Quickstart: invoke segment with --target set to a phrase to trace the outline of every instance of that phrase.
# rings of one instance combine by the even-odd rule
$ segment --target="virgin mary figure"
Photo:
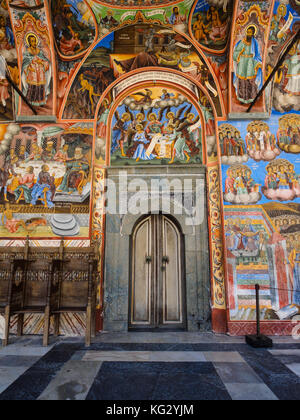
[[[29,33],[26,38],[27,49],[23,56],[22,73],[22,77],[23,91],[29,102],[34,106],[42,106],[46,105],[48,97],[50,93],[52,73],[50,60],[43,53],[38,46],[38,37],[33,33]]]

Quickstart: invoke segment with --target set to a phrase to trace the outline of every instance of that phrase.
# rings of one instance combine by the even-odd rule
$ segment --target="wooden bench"
[[[43,345],[47,346],[49,341],[50,318],[54,315],[54,335],[59,335],[60,315],[64,313],[86,313],[86,345],[89,346],[91,342],[91,337],[95,335],[96,286],[97,268],[96,252],[94,247],[88,248],[64,248],[62,240],[60,247],[46,248],[37,248],[29,247],[29,239],[24,248],[12,249],[0,249],[0,314],[5,316],[5,325],[3,345],[8,345],[10,320],[13,315],[18,315],[17,333],[20,337],[23,333],[24,316],[31,313],[44,315]]]
[[[17,332],[18,337],[23,335],[24,314],[41,314],[45,315],[46,311],[48,290],[50,285],[52,265],[50,261],[46,260],[22,260],[14,260],[12,263],[12,268],[9,283],[9,287],[7,303],[5,310],[5,338],[3,343],[4,347],[8,344],[9,336],[10,320],[12,316],[18,315]]]
[[[0,262],[0,315],[3,315],[5,320],[4,325],[4,330],[2,343],[4,347],[8,344],[9,328],[9,313],[11,301],[11,297],[12,287],[11,283],[13,275],[13,262],[8,259],[1,259]]]
[[[47,310],[45,319],[44,336],[44,345],[48,345],[48,341],[50,322],[50,318],[54,316],[54,335],[59,336],[60,315],[66,313],[83,313],[86,317],[86,346],[90,346],[91,342],[91,337],[95,335],[96,288],[97,266],[97,262],[92,255],[86,255],[90,258],[83,259],[81,254],[81,258],[74,258],[67,260],[58,260],[54,262],[53,267],[52,284],[49,292]]]

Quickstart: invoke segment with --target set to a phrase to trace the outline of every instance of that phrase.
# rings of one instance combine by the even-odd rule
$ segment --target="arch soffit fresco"
[[[58,46],[56,39],[54,35],[54,39],[55,49],[61,59],[65,61],[73,61],[81,58],[85,55],[89,48],[89,45],[88,47],[83,49],[80,53],[68,56],[68,55],[63,54],[61,50]],[[94,23],[95,35],[92,43],[96,42],[99,36],[99,33],[97,21],[96,17],[93,11],[89,2],[90,1],[84,0],[80,0],[83,1],[92,17]],[[53,32],[54,34],[55,32],[55,28],[53,18],[53,6],[56,2],[58,0],[50,0],[49,3],[49,10],[50,10]]]
[[[200,59],[206,66],[208,68],[209,72],[213,79],[216,87],[219,99],[221,111],[217,117],[223,120],[226,116],[224,99],[222,93],[218,80],[212,67],[209,61],[202,50],[199,44],[189,37],[190,36],[173,28],[172,27],[172,31],[186,39],[192,45]],[[70,92],[74,83],[83,66],[88,59],[92,54],[95,48],[104,40],[113,33],[117,32],[120,29],[112,31],[101,38],[96,40],[89,48],[86,53],[84,57],[80,63],[76,68],[67,86],[63,101],[61,107],[59,111],[59,117],[62,121],[63,119],[70,120],[69,118],[64,118],[64,114]],[[141,73],[144,69],[149,70],[149,69],[158,71],[162,71],[166,70],[172,72],[176,71],[174,69],[163,67],[157,67],[153,68],[145,67],[137,70]],[[123,75],[116,79],[111,86],[115,83],[134,74],[136,72],[134,71]],[[170,27],[165,25],[154,25],[159,26],[163,29],[170,29]],[[195,79],[191,78],[200,88],[204,88]],[[177,73],[186,77],[189,77],[189,75],[179,72]],[[99,101],[100,102],[105,95],[103,93]],[[135,26],[135,24],[127,25],[126,28],[131,26]],[[80,121],[82,119],[78,118],[76,120]],[[215,109],[215,104],[212,108]],[[89,119],[94,121],[94,118]]]
[[[180,78],[187,80],[203,93],[208,100],[212,108],[214,116],[214,120],[217,121],[218,119],[217,113],[213,102],[206,88],[198,82],[194,80],[191,76],[185,75],[175,70],[163,68],[144,68],[133,72],[129,75],[125,74],[118,79],[113,82],[104,92],[101,97],[97,105],[95,112],[95,117],[88,121],[93,122],[93,121],[97,122],[97,117],[99,113],[99,110],[103,101],[112,90],[125,81],[129,83],[128,90],[129,90],[134,86],[140,88],[148,83],[154,82],[159,83],[168,84],[171,88],[172,86],[176,89],[184,90],[183,86],[167,80],[168,75],[175,75]],[[156,80],[151,79],[144,82],[137,83],[133,81],[136,74],[146,73],[152,73],[155,72],[165,74],[166,79]],[[199,108],[196,96],[191,95],[187,89],[187,95],[191,96],[192,100],[196,101],[197,108]],[[198,109],[202,116],[203,115],[202,110]],[[130,80],[133,80],[132,84],[130,86]]]
[[[188,22],[188,26],[189,34],[190,38],[194,40],[200,47],[203,51],[209,54],[212,54],[216,56],[224,55],[228,49],[230,45],[232,34],[234,27],[233,21],[234,4],[234,0],[224,0],[224,6],[227,2],[227,8],[230,4],[231,6],[231,22],[230,27],[227,34],[228,38],[225,47],[221,49],[216,49],[210,48],[206,46],[202,43],[197,42],[197,41],[193,33],[192,23],[195,13],[199,0],[195,0],[194,4],[191,9]]]
[[[159,7],[168,6],[175,6],[183,2],[183,0],[156,0],[156,4],[147,4],[143,5],[139,0],[133,0],[131,1],[135,4],[131,5],[125,5],[125,8],[130,10],[131,9],[137,9],[137,7],[142,10],[147,9],[155,9]],[[124,8],[124,5],[113,4],[109,1],[101,0],[93,0],[94,3],[114,9],[120,9]]]

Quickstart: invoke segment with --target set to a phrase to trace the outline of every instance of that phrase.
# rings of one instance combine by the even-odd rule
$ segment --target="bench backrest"
[[[52,265],[52,261],[40,259],[41,260],[32,260],[27,262],[25,281],[24,300],[24,308],[30,308],[45,307],[47,304],[49,285],[51,278]]]
[[[92,260],[72,259],[63,263],[63,268],[61,276],[60,292],[59,305],[60,309],[86,308],[90,300],[93,296],[95,280],[94,280],[97,269],[96,261]]]
[[[7,259],[5,260],[0,260],[0,306],[4,306],[8,304],[10,299],[9,298],[9,288],[10,282],[12,275],[12,271],[13,267],[11,261]]]

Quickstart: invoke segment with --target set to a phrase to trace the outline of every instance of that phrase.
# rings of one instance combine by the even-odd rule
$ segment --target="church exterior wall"
[[[255,332],[255,283],[261,286],[262,331],[266,334],[291,335],[300,320],[300,174],[299,41],[293,44],[299,25],[299,6],[296,1],[200,0],[167,1],[163,0],[85,1],[53,1],[27,0],[1,2],[0,10],[0,247],[24,246],[27,236],[32,247],[55,247],[64,239],[65,247],[89,247],[93,242],[99,245],[99,275],[97,287],[97,330],[107,329],[125,330],[127,323],[128,288],[129,231],[122,237],[121,216],[106,214],[107,196],[105,192],[106,180],[122,169],[143,179],[145,170],[168,177],[175,170],[205,181],[205,219],[192,234],[186,229],[187,293],[190,306],[188,317],[190,331],[210,328],[215,332],[239,335]],[[62,316],[61,333],[67,335],[82,335],[85,319],[74,315]],[[25,334],[41,334],[42,317],[26,316]],[[281,57],[291,47],[264,93],[255,101],[255,97]],[[116,262],[111,247],[119,250],[122,257]],[[208,244],[204,251],[200,245],[200,238]],[[153,152],[146,154],[150,143]],[[0,315],[0,334],[3,321]],[[195,298],[203,302],[197,306]],[[194,291],[202,289],[201,296]]]

